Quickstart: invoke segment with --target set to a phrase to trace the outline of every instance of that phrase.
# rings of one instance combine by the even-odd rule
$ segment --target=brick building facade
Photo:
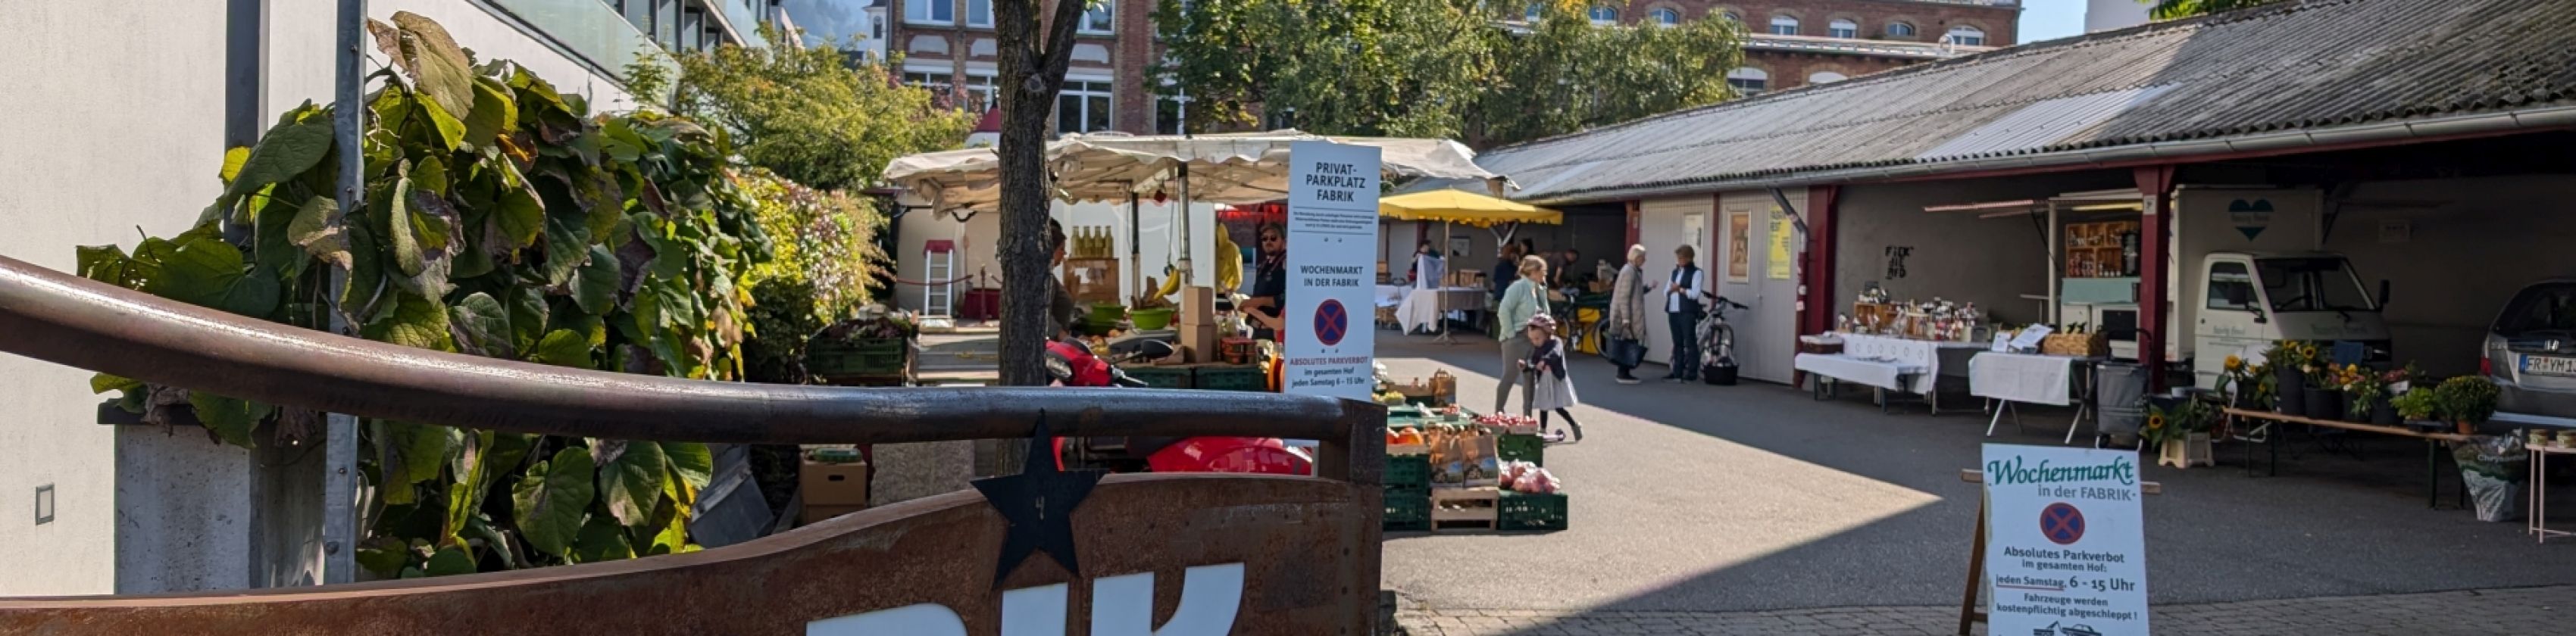
[[[1730,16],[1746,24],[1745,67],[1730,73],[1730,82],[1747,92],[1780,89],[1873,73],[1901,66],[2014,44],[2018,0],[1613,0],[1594,9],[1594,19],[1634,24],[1697,19],[1707,15]],[[1141,134],[1176,131],[1178,103],[1157,98],[1149,88],[1151,65],[1160,54],[1150,17],[1155,0],[1112,0],[1087,14],[1078,35],[1057,114],[1058,132],[1113,130]],[[979,110],[992,102],[998,40],[992,28],[990,0],[889,0],[886,53],[899,56],[905,82],[944,90],[960,105]]]

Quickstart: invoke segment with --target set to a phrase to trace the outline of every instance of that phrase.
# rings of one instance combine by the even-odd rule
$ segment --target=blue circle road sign
[[[1337,299],[1326,299],[1316,309],[1313,322],[1313,327],[1318,341],[1327,346],[1337,345],[1345,336],[1349,328],[1349,317],[1346,309]]]
[[[2067,503],[2060,502],[2049,505],[2041,512],[2039,522],[2043,535],[2052,542],[2061,545],[2070,545],[2081,539],[2086,529],[2086,522],[2080,510]]]

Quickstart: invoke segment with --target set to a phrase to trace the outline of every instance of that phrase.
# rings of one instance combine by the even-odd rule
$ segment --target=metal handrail
[[[150,382],[275,404],[386,419],[550,435],[727,443],[892,443],[1027,437],[1042,413],[1054,433],[1067,436],[1248,436],[1319,440],[1319,475],[1375,484],[1374,453],[1382,453],[1382,406],[1301,395],[1132,389],[1008,388],[853,388],[691,380],[584,370],[424,350],[319,332],[180,303],[0,257],[0,351]]]

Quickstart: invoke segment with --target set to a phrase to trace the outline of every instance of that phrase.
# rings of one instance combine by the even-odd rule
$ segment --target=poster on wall
[[[1374,383],[1372,326],[1374,249],[1378,242],[1378,203],[1381,157],[1379,148],[1303,140],[1292,145],[1286,230],[1289,285],[1284,299],[1286,323],[1282,339],[1286,357],[1282,378],[1282,392],[1362,400],[1368,400]]]
[[[1771,210],[1768,228],[1769,236],[1769,251],[1766,265],[1767,277],[1774,280],[1787,280],[1793,277],[1792,267],[1793,259],[1791,246],[1794,232],[1794,227],[1785,211],[1775,207]]]
[[[2150,634],[2139,476],[2135,451],[1996,444],[1985,444],[1983,453],[1987,506],[1986,569],[1990,591],[1989,634],[2077,634],[2113,636]]]
[[[1725,276],[1727,281],[1733,283],[1750,282],[1749,215],[1742,212],[1728,213],[1727,226],[1727,242]]]

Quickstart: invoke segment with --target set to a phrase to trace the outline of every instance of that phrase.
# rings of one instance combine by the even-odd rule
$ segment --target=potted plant
[[[2449,426],[2440,421],[2440,401],[2433,388],[2423,387],[2415,387],[2400,393],[2390,401],[2392,406],[2396,411],[2399,417],[2412,427],[2423,430],[2438,430]]]
[[[2272,379],[2268,376],[2269,366],[2249,364],[2246,360],[2234,355],[2225,357],[2221,374],[2221,385],[2229,397],[2231,405],[2238,409],[2257,410],[2269,408],[2265,398],[2269,390],[2265,385]]]
[[[2266,351],[2265,358],[2272,370],[2276,396],[2275,409],[2282,414],[2296,416],[2309,416],[2304,395],[2310,368],[2316,364],[2317,351],[2314,345],[2298,341],[2282,340],[2276,342]]]
[[[2343,370],[2329,363],[2309,364],[2302,372],[2304,380],[2300,393],[2306,417],[2321,420],[2343,420]]]
[[[2477,425],[2483,423],[2494,414],[2500,390],[2493,381],[2481,376],[2463,376],[2447,379],[2435,388],[2440,414],[2455,425],[2460,434],[2474,434]]]
[[[2342,413],[2342,420],[2352,422],[2368,422],[2371,418],[2371,408],[2377,398],[2385,396],[2385,389],[2379,382],[2379,374],[2356,363],[2333,368],[2338,401],[2337,407]]]
[[[2158,464],[2185,468],[2198,465],[2215,465],[2210,431],[2216,419],[2209,405],[2191,397],[2176,400],[2152,399],[2148,407],[2148,416],[2139,433],[2142,442],[2154,445],[2159,453]]]

